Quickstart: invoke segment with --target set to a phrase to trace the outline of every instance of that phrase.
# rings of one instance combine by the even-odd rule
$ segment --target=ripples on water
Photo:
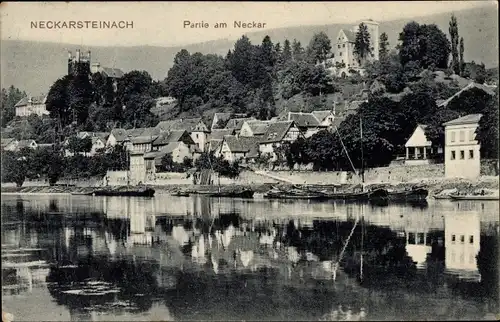
[[[365,320],[492,319],[499,309],[498,248],[499,235],[498,202],[433,202],[428,205],[378,205],[326,202],[212,199],[159,196],[151,199],[107,197],[61,196],[2,196],[2,288],[4,309],[14,314],[16,320],[229,320]]]

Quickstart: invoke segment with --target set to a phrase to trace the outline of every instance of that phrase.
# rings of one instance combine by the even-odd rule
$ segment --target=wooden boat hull
[[[135,197],[153,197],[155,193],[155,190],[150,188],[145,188],[147,189],[135,190],[127,190],[123,191],[115,190],[97,190],[92,193],[92,195],[97,196],[114,196]]]
[[[243,190],[245,191],[237,192],[222,192],[212,193],[208,195],[211,197],[218,197],[237,198],[253,198],[254,192],[255,191],[249,190]]]
[[[92,195],[92,192],[72,192],[71,195],[80,195],[87,196]]]
[[[499,200],[499,196],[483,195],[476,195],[478,196],[472,195],[462,195],[464,196],[456,195],[450,195],[450,198],[453,200],[470,200],[485,201],[489,201],[489,200],[493,201],[497,201]]]
[[[177,192],[179,193],[175,193],[171,194],[171,196],[180,197],[189,197],[190,195],[189,193],[185,193]]]
[[[447,199],[451,199],[450,195],[434,195],[433,198],[439,200]]]
[[[384,189],[378,189],[370,195],[370,200],[379,199],[386,199],[390,201],[422,201],[427,199],[428,193],[427,189],[416,189],[408,191],[394,192],[389,192]]]

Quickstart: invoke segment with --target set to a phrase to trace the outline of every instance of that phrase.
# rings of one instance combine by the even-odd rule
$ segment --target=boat
[[[176,192],[171,194],[172,196],[181,197],[189,197],[190,195],[190,193],[188,192],[178,191]]]
[[[498,201],[499,199],[499,195],[450,195],[449,197],[453,200],[476,200],[481,201],[479,200],[487,201],[491,200],[492,201]]]
[[[428,195],[428,190],[423,188],[417,188],[411,190],[395,192],[388,192],[388,199],[390,200],[413,201],[426,200],[426,199]]]
[[[451,199],[450,195],[434,195],[433,198],[436,199],[440,200],[447,199]]]
[[[92,192],[71,192],[71,195],[86,195],[84,196],[92,195]]]
[[[243,189],[245,190],[237,191],[231,191],[223,192],[221,191],[208,194],[209,197],[219,197],[238,198],[253,198],[254,192],[253,190],[247,189]]]
[[[151,188],[128,188],[125,190],[120,190],[104,189],[94,190],[91,194],[94,196],[116,196],[139,197],[153,197],[155,192],[155,190]]]

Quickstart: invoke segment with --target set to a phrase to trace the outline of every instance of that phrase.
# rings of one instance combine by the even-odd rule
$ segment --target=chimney
[[[76,52],[76,61],[79,62],[80,60],[80,49],[77,49]]]
[[[72,59],[72,55],[71,51],[68,51],[68,60],[71,60]]]
[[[91,52],[89,49],[87,53],[87,58],[90,63],[91,61]]]

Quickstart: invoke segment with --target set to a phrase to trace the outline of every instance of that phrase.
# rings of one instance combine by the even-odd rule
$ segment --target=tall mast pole
[[[361,159],[361,168],[362,180],[363,184],[365,182],[364,177],[364,161],[363,144],[363,129],[362,118],[360,115],[360,137]]]

